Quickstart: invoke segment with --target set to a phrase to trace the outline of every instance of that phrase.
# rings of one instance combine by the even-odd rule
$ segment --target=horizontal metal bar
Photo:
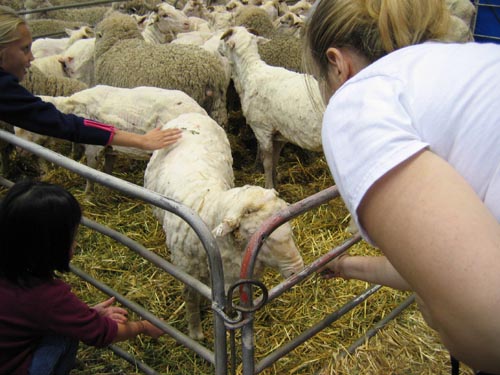
[[[38,13],[45,12],[63,9],[78,8],[97,5],[107,4],[115,2],[124,2],[129,0],[96,0],[96,1],[76,3],[60,5],[42,8],[33,9],[27,10],[21,10],[16,13],[20,15]]]

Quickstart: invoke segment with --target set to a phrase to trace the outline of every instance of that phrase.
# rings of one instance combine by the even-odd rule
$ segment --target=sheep
[[[80,28],[84,26],[89,26],[88,24],[83,22],[77,21],[70,21],[47,19],[36,19],[27,21],[29,27],[32,33],[34,39],[44,36],[57,34],[66,35],[66,29],[76,29]]]
[[[157,10],[150,15],[145,22],[145,26],[142,35],[147,42],[154,44],[159,44],[168,43],[172,41],[178,33],[190,31],[190,22],[187,16],[181,11],[171,5],[166,3],[162,3],[157,8]]]
[[[231,11],[224,8],[220,9],[221,8],[213,8],[212,6],[211,10],[206,17],[209,23],[210,28],[213,30],[223,30],[229,27],[234,25],[235,20],[236,12]]]
[[[47,56],[53,55],[60,54],[78,40],[90,38],[94,36],[92,28],[84,26],[75,30],[69,29],[64,30],[69,37],[61,38],[41,38],[34,40],[32,44],[31,51],[35,59]]]
[[[55,77],[46,75],[33,65],[28,70],[26,75],[20,83],[29,91],[35,95],[64,96],[68,96],[80,91],[88,88],[88,85],[78,80],[65,77]]]
[[[303,72],[302,61],[302,45],[301,40],[291,35],[286,35],[278,33],[276,28],[267,14],[263,9],[256,7],[248,6],[238,13],[234,23],[237,26],[243,26],[264,37],[269,39],[268,44],[259,44],[259,53],[262,59],[270,65],[283,67],[298,72]]]
[[[35,95],[40,96],[44,95],[59,96],[68,96],[80,91],[89,88],[86,84],[77,80],[64,77],[60,77],[48,76],[43,73],[35,66],[31,66],[28,70],[26,75],[20,83],[24,87]],[[38,159],[38,169],[42,175],[47,171],[48,167],[47,162],[43,159]],[[29,139],[44,145],[48,145],[51,143],[55,142],[53,139],[49,140],[48,137],[41,137],[36,139]]]
[[[303,52],[302,41],[298,38],[292,35],[276,33],[265,42],[259,43],[258,47],[258,51],[261,58],[266,64],[279,67],[282,67],[295,72],[304,73],[305,71],[303,65],[302,56]]]
[[[195,101],[186,94],[177,90],[169,90],[153,87],[138,87],[131,89],[119,88],[102,85],[98,85],[68,96],[40,96],[42,100],[54,104],[61,112],[70,113],[101,122],[111,124],[120,129],[142,134],[164,124],[183,113],[199,113],[207,116],[206,111],[199,106]],[[138,160],[148,160],[152,152],[119,146],[106,147],[94,145],[84,145],[87,165],[95,169],[98,165],[103,151],[105,155],[105,171],[111,173],[113,154],[117,152]],[[26,139],[39,143],[45,143],[49,137],[37,135],[16,127],[16,134]],[[93,189],[93,183],[87,180],[86,193],[91,193]]]
[[[87,39],[82,39],[76,42],[72,45],[63,53],[58,61],[62,64],[65,75],[72,79],[76,79],[87,84],[89,87],[94,86],[94,56],[95,38],[91,38]]]
[[[256,6],[247,6],[238,11],[237,16],[236,14],[234,25],[239,26],[243,26],[249,29],[255,30],[261,36],[270,38],[274,34],[276,30],[271,19],[268,14],[265,10]]]
[[[169,89],[177,89],[185,92],[199,103],[217,122],[223,126],[227,123],[226,94],[229,82],[225,69],[220,60],[214,54],[196,46],[176,44],[166,44],[152,45],[144,41],[134,21],[129,16],[119,13],[108,17],[97,25],[96,30],[95,55],[95,83],[128,88],[139,86],[154,86]]]
[[[43,19],[61,20],[70,21],[76,21],[83,22],[89,25],[94,25],[102,19],[109,12],[110,8],[105,6],[91,6],[91,7],[50,10],[28,14],[28,20]],[[48,0],[29,0],[24,2],[26,10],[33,10],[43,8],[51,7],[54,5]]]
[[[188,0],[182,9],[182,11],[186,16],[191,17],[198,17],[204,19],[206,19],[207,15],[209,12],[203,1],[199,0]]]
[[[51,55],[36,59],[32,62],[32,66],[36,67],[43,73],[48,76],[56,77],[60,77],[62,78],[66,77],[66,74],[61,63],[62,55],[56,54],[58,55]]]
[[[20,11],[23,9],[23,4],[21,1],[17,0],[0,0],[0,5],[7,6],[13,9],[13,10]]]
[[[221,37],[220,52],[228,58],[232,65],[232,77],[235,88],[240,98],[243,115],[254,133],[257,140],[261,155],[265,174],[265,187],[270,188],[276,186],[276,166],[281,149],[286,142],[291,142],[302,148],[313,151],[321,151],[321,109],[323,105],[317,82],[312,76],[290,71],[284,68],[271,66],[262,61],[259,55],[257,43],[262,38],[252,34],[244,27],[232,27]]]
[[[234,187],[231,150],[226,134],[222,128],[208,116],[191,113],[186,113],[167,123],[164,128],[178,127],[184,129],[182,138],[174,145],[154,152],[145,170],[144,186],[192,208],[212,231],[217,241],[223,264],[225,289],[239,279],[243,252],[250,237],[259,227],[263,221],[288,205],[278,197],[275,190],[254,186]],[[155,207],[152,211],[161,224],[166,234],[166,245],[170,252],[172,263],[187,273],[209,285],[209,269],[204,248],[192,228],[179,217]],[[264,242],[256,263],[255,274],[259,278],[266,266],[278,269],[283,277],[289,277],[303,268],[303,261],[294,242],[290,224],[286,223],[273,232]],[[191,338],[201,341],[204,337],[201,325],[200,310],[200,296],[193,288],[187,287],[184,292],[186,318],[188,325],[188,333]]]
[[[301,17],[292,12],[288,11],[281,16],[276,19],[273,24],[279,34],[291,35],[296,37],[300,37],[305,25],[305,20]]]
[[[116,2],[112,3],[112,9],[128,14],[146,15],[155,10],[156,6],[162,2],[162,0],[132,0],[124,2]]]
[[[281,0],[267,0],[261,5],[259,7],[267,12],[269,16],[272,21],[276,20],[277,18],[281,16],[287,11],[288,7],[285,1]]]
[[[310,2],[306,0],[300,0],[295,3],[296,4],[290,5],[287,10],[299,16],[307,16],[307,15],[309,11],[312,6],[311,2]]]

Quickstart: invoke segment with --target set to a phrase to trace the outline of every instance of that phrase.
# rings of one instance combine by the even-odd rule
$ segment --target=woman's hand
[[[111,298],[93,306],[93,309],[97,311],[99,315],[107,317],[113,320],[118,323],[122,323],[123,324],[127,322],[127,311],[120,307],[112,306],[115,301],[115,297],[111,297]]]

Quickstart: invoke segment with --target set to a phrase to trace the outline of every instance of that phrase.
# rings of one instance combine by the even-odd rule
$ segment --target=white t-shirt
[[[500,222],[500,45],[472,43],[462,44],[448,44],[428,42],[395,51],[368,66],[342,85],[331,98],[323,117],[322,138],[324,152],[335,182],[348,208],[365,239],[370,240],[360,225],[356,211],[367,190],[384,174],[419,151],[426,147],[447,161],[468,181],[480,198]]]

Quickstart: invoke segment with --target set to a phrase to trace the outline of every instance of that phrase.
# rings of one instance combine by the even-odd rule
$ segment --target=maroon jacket
[[[116,336],[118,328],[117,323],[111,319],[100,315],[72,293],[69,285],[58,279],[51,280],[31,288],[22,288],[0,277],[0,374],[21,375],[26,375],[30,366],[33,353],[37,347],[40,339],[45,335],[54,334],[70,337],[81,341],[90,346],[103,347],[109,345]]]

